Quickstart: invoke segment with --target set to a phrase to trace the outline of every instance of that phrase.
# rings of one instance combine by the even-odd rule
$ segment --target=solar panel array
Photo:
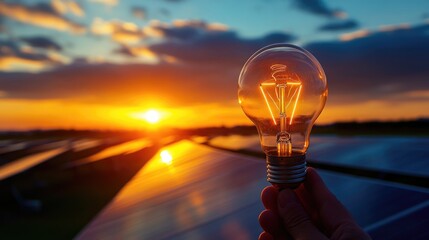
[[[212,148],[184,140],[164,148],[141,169],[136,175],[98,215],[78,234],[77,239],[256,239],[261,231],[257,218],[263,207],[259,199],[260,191],[267,185],[264,160],[258,158]],[[331,171],[318,170],[322,177],[330,189],[352,214],[358,223],[376,239],[403,239],[412,235],[414,239],[429,239],[429,233],[425,228],[429,223],[429,189],[409,186],[384,181],[358,177]]]

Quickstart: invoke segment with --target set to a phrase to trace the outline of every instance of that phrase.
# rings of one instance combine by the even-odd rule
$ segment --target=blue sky
[[[177,19],[190,19],[221,23],[236,31],[241,36],[245,38],[255,38],[274,32],[282,32],[293,33],[297,38],[294,42],[300,44],[321,40],[329,40],[338,38],[341,34],[360,29],[366,29],[375,30],[384,25],[410,24],[414,25],[423,22],[429,11],[429,1],[417,0],[410,2],[398,0],[388,1],[372,1],[368,0],[360,1],[302,1],[310,5],[317,2],[322,3],[328,11],[342,11],[347,15],[345,19],[339,19],[300,8],[296,0],[270,0],[236,1],[183,0],[175,1],[111,1],[117,4],[105,4],[95,1],[77,1],[84,11],[84,16],[76,16],[69,13],[65,16],[73,21],[90,27],[96,17],[106,20],[114,19],[134,23],[139,26],[145,26],[152,20],[159,20],[167,23]],[[67,32],[60,32],[47,28],[41,28],[4,18],[4,25],[8,26],[9,33],[2,35],[7,38],[7,34],[15,36],[22,36],[43,35],[54,38],[63,45],[72,45],[66,50],[68,55],[74,56],[87,55],[94,55],[109,56],[111,50],[116,44],[108,39],[98,38],[96,45],[92,44],[95,40],[91,34],[76,36]],[[351,19],[357,22],[358,27],[335,31],[323,31],[317,30],[324,24],[346,21]],[[137,18],[131,13],[133,7],[139,7],[144,9],[146,13],[144,19]],[[17,2],[29,6],[39,3],[50,3],[51,1],[20,0],[22,1],[4,1],[8,2]]]

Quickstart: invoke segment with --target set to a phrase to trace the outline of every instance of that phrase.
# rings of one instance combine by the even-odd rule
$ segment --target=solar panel
[[[118,194],[104,210],[84,228],[77,238],[82,239],[195,239],[223,239],[241,235],[244,239],[255,239],[261,231],[257,218],[263,208],[259,198],[261,190],[267,185],[264,160],[214,149],[186,141],[182,141],[160,150]],[[427,201],[429,196],[428,192],[348,176],[324,171],[319,171],[329,187],[351,212],[362,226],[369,226],[389,217],[412,206]]]

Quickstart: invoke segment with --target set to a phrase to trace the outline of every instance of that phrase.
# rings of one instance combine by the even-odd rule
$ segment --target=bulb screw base
[[[274,156],[268,155],[266,156],[267,170],[267,181],[273,185],[281,189],[288,188],[295,188],[299,186],[305,179],[306,171],[306,167],[305,154],[301,155],[289,156]]]

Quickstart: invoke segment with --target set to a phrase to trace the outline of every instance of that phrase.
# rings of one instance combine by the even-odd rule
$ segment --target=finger
[[[306,179],[304,183],[305,187],[309,192],[319,213],[320,222],[321,222],[328,235],[330,235],[343,224],[353,223],[355,221],[353,219],[347,210],[328,189],[321,178],[316,171],[312,168],[307,168],[307,174]]]
[[[277,203],[278,191],[275,187],[271,186],[268,186],[263,189],[261,193],[261,199],[266,209],[269,209],[274,211],[277,212]]]
[[[273,236],[266,232],[262,232],[259,236],[258,239],[261,240],[274,240]]]
[[[279,213],[283,220],[283,224],[286,229],[291,236],[295,239],[327,239],[312,223],[309,217],[300,203],[295,193],[290,189],[285,189],[280,192],[278,198],[278,207]]]
[[[345,223],[335,230],[331,237],[331,239],[354,239],[367,240],[371,240],[371,237],[365,232],[354,222],[348,222],[350,223]]]
[[[305,185],[301,184],[298,188],[294,190],[301,204],[306,212],[310,217],[310,218],[314,224],[317,224],[316,227],[319,227],[319,224],[318,211],[314,203],[313,198],[305,187]]]
[[[271,210],[263,210],[259,216],[259,222],[262,228],[267,232],[274,236],[275,235],[280,231],[281,221],[280,217],[274,212]]]

